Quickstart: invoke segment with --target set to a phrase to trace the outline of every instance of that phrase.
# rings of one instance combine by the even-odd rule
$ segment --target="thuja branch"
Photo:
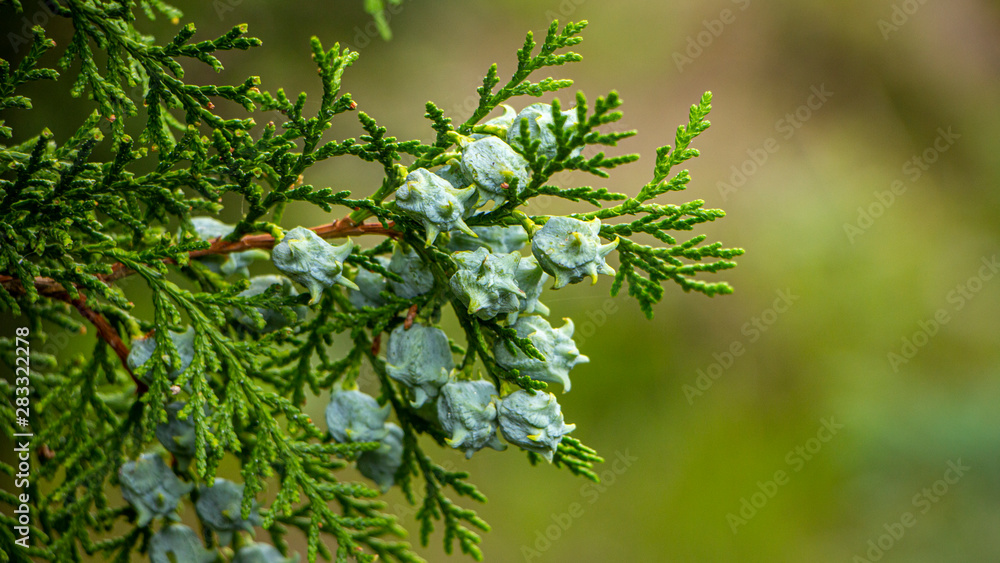
[[[682,234],[725,215],[696,200],[686,203],[659,202],[688,187],[689,172],[671,170],[697,154],[690,143],[708,127],[709,94],[693,107],[673,146],[658,149],[652,179],[629,195],[598,186],[551,186],[555,173],[575,170],[602,179],[639,156],[603,153],[636,132],[607,130],[622,117],[615,91],[589,105],[582,92],[565,111],[560,103],[518,103],[571,86],[572,81],[534,74],[582,59],[572,52],[586,23],[552,24],[541,42],[527,34],[510,80],[502,84],[497,63],[488,68],[472,116],[449,116],[431,101],[424,105],[434,140],[399,140],[340,88],[343,75],[359,54],[310,39],[322,87],[317,113],[305,115],[307,95],[259,90],[256,76],[232,86],[186,83],[181,61],[193,59],[223,70],[215,53],[258,46],[242,24],[218,38],[192,43],[196,28],[188,23],[162,47],[136,29],[135,6],[179,19],[182,15],[159,0],[118,3],[66,0],[52,8],[75,28],[60,67],[76,77],[73,95],[87,95],[97,105],[74,134],[60,144],[41,123],[24,132],[1,124],[0,183],[0,312],[28,319],[16,336],[44,340],[53,326],[80,333],[86,319],[99,335],[89,359],[31,354],[32,392],[39,401],[35,431],[61,451],[43,465],[38,489],[56,491],[31,501],[46,526],[47,548],[31,554],[48,561],[79,561],[82,552],[107,558],[193,561],[294,559],[285,536],[292,527],[307,535],[306,560],[422,562],[379,494],[397,486],[416,510],[422,545],[437,527],[449,553],[457,540],[460,550],[480,560],[479,534],[490,526],[454,500],[486,501],[464,471],[437,464],[432,448],[455,448],[469,457],[486,448],[527,452],[532,465],[543,460],[593,481],[600,456],[575,437],[555,394],[570,389],[570,371],[588,361],[573,341],[573,322],[550,319],[546,290],[613,275],[612,295],[626,287],[649,316],[671,282],[709,296],[731,292],[727,284],[703,282],[702,276],[731,268],[742,250]],[[0,59],[0,110],[30,110],[32,104],[16,91],[23,82],[60,79],[55,70],[38,68],[39,57],[54,46],[39,26],[28,54],[15,66]],[[384,177],[370,195],[306,184],[308,168],[333,157],[352,157],[379,167]],[[283,211],[291,202],[331,213],[335,207],[351,211],[347,217],[312,228],[294,225]],[[562,215],[526,215],[524,208],[538,195],[596,207]],[[285,116],[260,126],[248,116],[221,117],[211,99]],[[334,120],[355,110],[363,132],[357,139],[325,140]],[[149,307],[133,307],[120,280],[143,280]],[[300,408],[313,399],[328,400],[322,423],[315,423]],[[236,200],[242,212],[234,226],[219,221],[224,202]],[[125,132],[142,98],[145,128],[135,139]],[[14,368],[15,340],[0,335],[0,361]],[[363,235],[384,238],[370,248],[328,241]],[[201,534],[178,520],[184,503],[193,504]],[[14,420],[13,392],[0,397],[0,419]],[[376,486],[342,479],[341,469],[351,466]],[[17,553],[11,534],[0,534],[0,553]],[[446,315],[458,319],[457,331],[440,322]],[[95,152],[110,127],[110,147]]]
[[[400,232],[394,229],[394,224],[390,221],[384,225],[380,223],[357,223],[349,218],[343,218],[332,223],[310,228],[317,234],[324,239],[342,238],[363,235],[378,235],[394,238],[401,236]],[[274,236],[269,234],[255,234],[244,236],[235,241],[227,241],[223,239],[214,239],[206,248],[188,252],[188,258],[197,258],[212,255],[222,255],[254,249],[272,249],[277,242]],[[36,276],[34,285],[40,295],[57,298],[66,293],[66,287],[52,278]],[[111,274],[96,274],[95,278],[109,285],[136,272],[119,261],[111,265]],[[26,292],[20,280],[15,277],[7,275],[0,275],[0,285],[14,296],[22,295]],[[177,264],[177,259],[165,258],[160,261],[165,264]]]
[[[136,384],[138,396],[142,396],[148,389],[148,385],[134,375],[127,362],[129,348],[104,316],[89,307],[83,294],[76,290],[72,296],[64,285],[51,278],[39,276],[34,278],[35,288],[40,295],[69,303],[97,329],[98,336],[113,349],[127,372]],[[400,236],[400,232],[393,230],[393,223],[358,223],[346,217],[332,223],[310,228],[321,238],[338,238],[373,234],[394,238]],[[277,242],[274,236],[267,234],[244,235],[234,242],[221,239],[212,240],[207,248],[188,252],[189,259],[213,255],[222,255],[254,249],[272,249]],[[137,272],[120,262],[112,264],[110,274],[96,274],[97,279],[108,285]],[[11,276],[0,275],[0,283],[11,295],[16,296],[26,293],[21,281]],[[167,264],[177,264],[177,259],[167,258],[160,262]],[[79,284],[74,284],[74,290],[80,289]]]

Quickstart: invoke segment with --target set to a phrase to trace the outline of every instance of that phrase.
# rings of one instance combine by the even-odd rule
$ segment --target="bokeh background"
[[[984,0],[811,2],[739,0],[653,2],[578,0],[406,1],[389,17],[394,39],[379,39],[358,1],[175,1],[204,39],[245,21],[265,45],[251,53],[226,53],[223,77],[189,64],[192,82],[240,83],[247,75],[261,75],[264,89],[319,93],[307,39],[312,35],[359,50],[362,58],[346,73],[345,87],[363,109],[400,138],[433,138],[422,105],[432,99],[458,122],[470,115],[482,76],[493,61],[507,77],[527,29],[541,34],[552,19],[591,21],[578,48],[585,61],[556,70],[592,100],[615,88],[625,100],[623,126],[640,132],[619,148],[645,157],[596,185],[632,194],[649,178],[655,147],[672,142],[674,130],[705,89],[714,92],[713,126],[694,143],[703,155],[688,164],[694,178],[687,192],[671,194],[664,203],[701,199],[729,216],[695,231],[747,251],[738,268],[715,277],[731,282],[736,294],[711,299],[670,288],[649,322],[627,296],[609,300],[607,281],[548,294],[553,316],[575,318],[579,347],[592,361],[573,370],[574,389],[559,400],[578,437],[607,457],[600,488],[551,467],[530,467],[518,452],[479,452],[471,461],[444,451],[440,458],[469,471],[491,502],[476,509],[494,528],[482,539],[487,561],[818,561],[1000,561],[1000,342],[996,324],[1000,315],[1000,189],[1000,7]],[[343,158],[311,169],[309,183],[368,193],[380,182],[380,167]],[[35,91],[36,105],[60,140],[75,127],[88,102],[68,102],[57,87]],[[331,219],[318,211],[297,207],[285,222],[312,226]],[[164,39],[173,26],[162,19],[139,24]],[[346,116],[330,136],[358,135],[357,123]],[[437,534],[423,552],[430,561],[445,560]],[[565,175],[565,184],[595,183],[587,178]],[[3,35],[22,23],[8,18]],[[310,406],[319,417],[325,397]]]

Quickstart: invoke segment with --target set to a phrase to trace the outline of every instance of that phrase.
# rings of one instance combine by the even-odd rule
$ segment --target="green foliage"
[[[439,237],[389,199],[417,169],[428,175],[446,164],[457,170],[470,135],[493,135],[505,142],[515,137],[531,173],[526,181],[513,180],[502,203],[484,211],[473,197],[459,215],[472,227],[523,227],[524,242],[551,218],[519,210],[539,195],[592,204],[596,210],[569,215],[584,221],[600,220],[599,236],[617,245],[619,264],[611,293],[627,287],[649,317],[667,279],[709,296],[731,291],[728,285],[694,279],[695,274],[727,269],[742,251],[704,243],[703,234],[680,242],[671,234],[723,216],[698,201],[676,205],[653,203],[658,196],[687,187],[689,175],[671,169],[698,154],[689,143],[708,127],[709,93],[692,108],[688,124],[678,129],[674,146],[659,149],[652,180],[633,197],[589,186],[563,188],[549,183],[556,173],[574,169],[601,178],[639,155],[581,154],[588,146],[611,147],[636,133],[601,130],[619,120],[621,100],[614,91],[589,105],[582,93],[575,97],[576,122],[569,125],[557,99],[552,102],[554,157],[541,154],[523,121],[506,127],[479,123],[512,97],[543,95],[572,85],[568,79],[528,80],[533,72],[582,59],[566,49],[579,43],[586,23],[552,24],[540,46],[530,32],[517,55],[517,70],[502,88],[495,63],[483,79],[478,108],[458,128],[433,102],[426,105],[434,141],[399,141],[365,112],[356,112],[365,135],[341,140],[324,139],[332,121],[359,107],[341,88],[344,72],[359,56],[337,45],[327,51],[316,37],[310,43],[323,90],[316,114],[305,114],[307,94],[261,91],[254,76],[235,86],[187,84],[181,62],[187,58],[223,70],[216,53],[259,46],[242,25],[215,39],[191,43],[197,29],[189,23],[164,46],[137,31],[131,3],[65,0],[52,8],[75,29],[57,65],[78,73],[71,94],[93,100],[95,108],[71,137],[59,143],[48,130],[15,131],[0,122],[0,182],[0,311],[25,318],[34,349],[30,358],[33,442],[58,454],[33,458],[32,547],[26,551],[13,545],[12,520],[4,516],[0,542],[10,560],[75,561],[88,554],[124,562],[174,519],[173,514],[136,527],[137,510],[120,499],[118,471],[143,453],[160,453],[155,430],[173,416],[194,421],[194,462],[173,465],[186,484],[212,485],[225,459],[238,461],[244,520],[259,501],[260,524],[285,554],[286,535],[296,530],[308,539],[307,559],[421,561],[375,487],[341,479],[338,472],[368,452],[397,452],[378,442],[337,441],[299,408],[310,398],[355,388],[365,362],[373,368],[379,404],[388,406],[402,431],[402,454],[393,480],[416,507],[422,545],[440,525],[445,546],[482,560],[478,532],[490,526],[454,499],[487,500],[462,471],[448,471],[432,459],[420,435],[444,447],[452,436],[441,427],[433,404],[424,409],[410,402],[406,379],[393,379],[383,351],[389,334],[416,322],[433,327],[447,310],[457,318],[465,341],[448,339],[458,366],[441,381],[489,380],[499,392],[498,400],[546,389],[546,383],[497,363],[496,348],[544,362],[547,356],[511,326],[514,317],[475,315],[448,283],[460,268],[444,233]],[[374,307],[354,307],[344,286],[315,285],[313,295],[272,289],[245,293],[251,282],[238,271],[228,277],[200,259],[273,247],[285,237],[284,209],[294,201],[349,215],[311,230],[329,275],[351,288],[360,268],[389,280]],[[30,110],[32,101],[16,92],[26,82],[59,79],[41,60],[55,45],[36,27],[30,47],[17,63],[0,59],[0,111]],[[385,179],[369,196],[313,185],[303,176],[316,162],[349,155],[382,166]],[[566,433],[574,429],[553,416],[553,437],[543,445],[519,434],[532,464],[542,459],[596,482],[597,453]],[[227,236],[201,241],[191,219],[220,213],[224,196],[239,201],[243,214]],[[410,281],[385,268],[390,254],[412,252],[433,285],[402,297],[390,288]],[[99,335],[89,356],[43,355],[36,350],[62,330],[80,334],[87,329]],[[277,119],[260,126],[253,118],[225,118],[214,104],[224,101]],[[129,348],[146,337],[154,339],[157,351],[133,370],[127,360]],[[15,426],[12,385],[4,380],[1,419],[8,435]],[[373,247],[342,245],[336,253],[321,239],[386,237]],[[177,18],[180,12],[158,1],[139,1],[142,10]],[[18,343],[0,337],[0,358],[13,369]],[[511,301],[523,315],[547,312],[536,298]],[[152,316],[134,315],[133,298],[150,295]],[[191,330],[193,352],[178,347],[168,335]],[[334,338],[352,344],[346,356],[330,357]],[[288,320],[266,331],[264,313]],[[367,11],[382,14],[382,1],[365,1]],[[431,400],[438,390],[429,379],[421,390]],[[183,398],[180,412],[168,406]]]

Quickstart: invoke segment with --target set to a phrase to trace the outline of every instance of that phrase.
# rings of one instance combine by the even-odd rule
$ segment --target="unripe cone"
[[[164,527],[151,537],[149,544],[149,557],[151,563],[177,563],[181,562],[196,563],[211,563],[217,560],[217,553],[206,549],[196,532],[187,526],[175,523]]]
[[[343,277],[343,262],[352,252],[354,245],[350,240],[339,246],[330,245],[312,230],[302,227],[296,227],[286,233],[283,239],[273,248],[272,261],[277,269],[308,289],[312,297],[309,303],[314,304],[318,302],[323,290],[338,283],[353,289],[358,289],[354,283]]]
[[[558,289],[570,283],[576,283],[587,277],[592,278],[592,283],[596,283],[598,273],[614,275],[615,271],[605,263],[605,257],[618,246],[618,239],[609,244],[601,245],[599,235],[601,225],[600,220],[596,218],[589,222],[582,221],[568,217],[554,216],[535,234],[532,240],[532,252],[543,269],[555,278],[554,288]]]
[[[385,424],[386,434],[377,449],[363,452],[357,462],[357,468],[362,475],[376,482],[383,493],[387,491],[395,482],[395,474],[402,465],[403,445],[403,431],[399,426],[393,423]]]
[[[445,440],[451,447],[464,450],[467,458],[471,458],[474,452],[488,446],[500,451],[507,447],[498,439],[497,405],[500,396],[492,382],[481,380],[475,381],[453,381],[442,387],[438,403],[438,416],[444,430],[452,436]]]
[[[371,442],[379,441],[386,435],[385,424],[389,414],[390,406],[380,407],[374,398],[358,390],[339,390],[331,394],[331,399],[325,410],[325,414],[328,430],[335,441],[340,443]]]
[[[403,324],[399,326],[390,333],[386,358],[386,369],[389,376],[403,384],[411,397],[413,408],[419,408],[438,395],[438,391],[448,380],[449,375],[454,368],[454,363],[447,335],[441,329],[425,326],[419,323],[415,323],[407,329]]]
[[[193,484],[182,483],[159,455],[152,453],[145,453],[138,460],[126,462],[119,470],[119,477],[123,498],[134,507],[138,515],[137,525],[143,527],[149,524],[153,517],[158,516],[173,517],[181,498],[193,489]]]
[[[476,198],[475,188],[457,189],[446,180],[425,169],[421,168],[408,174],[403,185],[396,190],[395,199],[397,206],[405,213],[422,224],[426,231],[426,245],[432,244],[440,232],[457,229],[467,233],[473,233],[462,219],[474,203]]]
[[[569,374],[570,370],[577,365],[589,362],[589,358],[580,354],[572,338],[574,326],[570,319],[564,319],[565,324],[558,329],[554,328],[544,318],[532,315],[522,317],[513,325],[519,338],[527,338],[538,351],[545,357],[544,361],[528,356],[518,349],[512,355],[500,341],[493,347],[498,364],[508,369],[517,369],[519,374],[528,376],[535,380],[553,383],[560,383],[566,392],[571,389]]]
[[[575,430],[575,424],[566,425],[558,403],[555,396],[550,393],[540,392],[533,394],[523,390],[518,390],[503,398],[498,409],[498,416],[500,428],[504,436],[508,441],[525,449],[541,454],[550,463],[563,436]]]
[[[245,486],[222,478],[217,477],[212,486],[202,486],[199,491],[199,496],[196,506],[196,512],[204,525],[216,532],[222,545],[227,545],[231,543],[234,532],[241,530],[252,532],[253,526],[260,525],[261,521],[258,513],[256,499],[252,503],[252,507],[248,518],[242,518],[242,503]]]
[[[468,307],[468,312],[484,320],[495,317],[499,313],[512,313],[518,311],[521,298],[526,298],[525,292],[518,286],[515,278],[521,255],[517,253],[501,254],[493,254],[484,247],[472,252],[459,252],[452,255],[459,268],[450,281],[450,285],[457,298]]]

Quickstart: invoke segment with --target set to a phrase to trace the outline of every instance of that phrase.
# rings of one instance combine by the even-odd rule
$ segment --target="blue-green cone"
[[[281,555],[280,551],[270,544],[258,543],[252,543],[242,547],[236,551],[231,563],[296,563],[300,560],[297,553],[290,557],[285,557]]]
[[[570,370],[577,365],[588,362],[589,358],[580,354],[572,338],[574,327],[570,319],[564,319],[565,324],[556,330],[543,317],[531,315],[522,317],[513,325],[519,338],[527,338],[538,351],[545,357],[544,361],[529,357],[518,348],[512,355],[503,343],[498,341],[494,347],[494,351],[497,363],[507,369],[517,369],[519,374],[528,376],[534,380],[561,384],[565,392],[571,389],[569,374]]]
[[[358,390],[337,390],[332,393],[330,401],[325,410],[325,414],[328,430],[335,441],[339,443],[374,442],[379,441],[385,437],[386,433],[385,424],[391,408],[388,404],[381,408],[374,398]]]
[[[388,280],[394,294],[405,299],[410,299],[426,293],[434,287],[434,277],[427,264],[422,261],[418,253],[413,249],[407,247],[404,251],[404,245],[396,243],[387,270],[401,277],[403,281]]]
[[[533,395],[523,390],[517,390],[502,399],[498,411],[499,426],[503,435],[508,441],[525,449],[540,454],[551,463],[554,453],[563,437],[576,429],[574,424],[566,425],[557,400],[553,394],[539,391]]]
[[[352,289],[348,290],[348,299],[355,308],[371,307],[376,308],[385,304],[385,300],[381,297],[381,292],[387,290],[387,279],[375,272],[359,267],[353,281],[358,288],[357,290]],[[378,256],[374,259],[383,267],[387,268],[390,260],[383,256]]]
[[[457,298],[468,307],[468,312],[484,320],[490,319],[501,313],[510,313],[518,311],[521,298],[526,298],[526,294],[518,286],[515,278],[521,255],[517,253],[501,254],[494,254],[485,248],[480,248],[473,252],[457,252],[451,256],[459,268],[450,280],[450,287]]]
[[[439,419],[444,430],[451,435],[446,441],[451,447],[463,450],[467,458],[471,458],[474,452],[488,446],[501,451],[506,448],[497,435],[498,426],[497,417],[497,404],[499,400],[499,394],[493,383],[483,380],[473,381],[452,381],[441,388],[437,406]]]
[[[553,108],[550,104],[536,103],[523,108],[514,120],[507,137],[509,144],[516,149],[523,153],[525,149],[520,140],[522,119],[527,127],[529,142],[540,141],[537,153],[550,159],[554,158],[558,149],[554,129]],[[578,121],[576,109],[572,108],[561,113],[567,118],[563,126],[564,130],[569,130],[575,127]],[[582,147],[575,148],[570,156],[576,156],[582,153]]]
[[[545,284],[550,278],[541,268],[534,256],[521,257],[515,276],[516,285],[525,293],[524,297],[519,297],[518,310],[508,314],[508,325],[516,322],[520,314],[529,315],[535,314],[548,315],[550,311],[539,299]]]
[[[266,260],[269,256],[265,250],[252,249],[245,251],[222,254],[202,256],[194,259],[204,264],[212,271],[227,276],[237,273],[245,277],[249,276],[248,266],[255,260]],[[191,218],[191,220],[198,238],[205,241],[209,241],[227,236],[233,231],[235,226],[224,223],[212,217],[203,216]],[[181,238],[181,231],[178,231],[178,238]]]
[[[510,226],[471,226],[472,231],[479,236],[473,237],[459,231],[452,231],[446,248],[452,252],[469,251],[474,251],[480,248],[486,248],[496,254],[505,254],[522,250],[528,241],[528,236],[523,227],[518,225]]]
[[[196,503],[196,511],[203,524],[217,533],[221,545],[225,546],[231,543],[234,532],[241,530],[252,532],[254,526],[260,525],[261,521],[258,513],[256,499],[252,503],[252,507],[248,518],[242,518],[242,502],[245,485],[216,477],[213,486],[202,486],[199,490],[199,497]]]
[[[463,144],[461,166],[463,174],[474,182],[479,190],[479,199],[474,207],[479,207],[491,200],[501,204],[507,200],[510,195],[514,195],[515,185],[518,194],[526,187],[531,173],[528,162],[501,139],[490,136]]]
[[[167,422],[158,424],[155,431],[156,436],[165,449],[170,452],[176,457],[178,465],[181,469],[186,468],[196,453],[195,428],[193,413],[183,419],[179,420],[177,416],[186,404],[182,402],[173,402],[166,407],[168,418]]]
[[[588,222],[562,216],[553,216],[532,238],[532,252],[545,272],[555,277],[555,290],[571,283],[577,283],[587,276],[596,284],[598,274],[614,275],[615,271],[605,263],[605,257],[618,246],[618,239],[609,244],[601,245],[599,235],[601,224],[599,219]]]
[[[312,297],[309,303],[314,304],[318,302],[323,291],[337,283],[356,290],[358,288],[354,283],[343,277],[343,262],[351,253],[355,245],[350,240],[339,246],[334,246],[328,243],[313,231],[303,227],[296,227],[286,233],[283,239],[272,250],[272,261],[277,269],[295,281],[306,287]]]
[[[401,324],[390,333],[386,358],[386,368],[389,376],[403,384],[411,399],[411,403],[414,408],[420,408],[428,401],[436,397],[441,386],[447,382],[449,375],[454,368],[454,362],[448,337],[442,330],[415,322],[408,330]]]
[[[126,462],[119,470],[119,478],[123,498],[134,507],[138,515],[137,525],[144,528],[155,516],[164,516],[172,519],[176,517],[176,510],[181,498],[193,489],[193,485],[181,482],[159,455],[152,453],[145,453],[138,460]]]
[[[510,105],[503,104],[501,106],[504,111],[504,115],[486,121],[483,125],[487,127],[487,133],[475,133],[471,135],[471,139],[479,139],[491,135],[495,136],[501,139],[505,139],[508,132],[515,120],[517,113]]]
[[[395,482],[395,475],[402,464],[403,449],[403,431],[399,426],[393,423],[385,424],[386,436],[381,440],[379,448],[361,453],[356,465],[360,473],[375,482],[383,493],[390,489]]]
[[[149,553],[150,563],[214,563],[218,557],[217,552],[205,549],[201,539],[195,531],[182,524],[173,523],[164,527],[151,537],[149,544]]]
[[[403,185],[396,190],[395,199],[397,206],[405,213],[422,224],[426,231],[426,245],[432,244],[440,232],[456,229],[471,233],[463,218],[476,200],[476,192],[474,188],[457,189],[446,180],[425,169],[421,168],[408,174]]]
[[[167,376],[172,383],[187,369],[193,360],[195,351],[194,346],[195,331],[193,327],[189,327],[184,333],[169,331],[169,336],[181,360],[180,365],[175,367]],[[132,343],[132,347],[127,357],[127,362],[129,369],[135,372],[151,358],[155,352],[157,345],[155,336],[151,335],[134,339]],[[147,384],[152,383],[152,371],[146,371],[140,378]]]
[[[447,165],[437,169],[432,173],[445,180],[452,185],[452,187],[458,190],[463,190],[473,185],[472,181],[464,176],[460,166],[456,163],[452,165]]]

